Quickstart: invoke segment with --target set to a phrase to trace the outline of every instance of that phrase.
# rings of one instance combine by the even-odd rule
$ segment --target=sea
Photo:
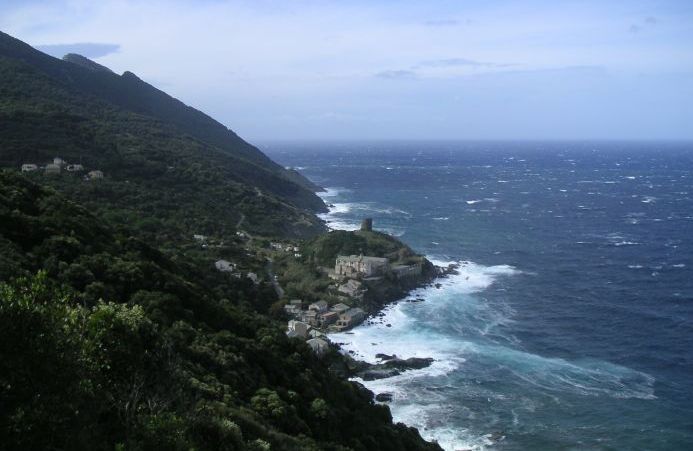
[[[459,272],[386,307],[383,321],[329,337],[358,358],[375,363],[377,353],[436,359],[430,367],[373,382],[359,381],[375,393],[392,393],[390,407],[394,420],[417,428],[425,439],[436,440],[445,450],[693,450],[693,142],[539,142],[353,141],[349,142],[273,142],[260,145],[268,155],[285,166],[295,168],[324,189],[320,195],[331,209],[323,218],[331,229],[356,230],[364,217],[373,217],[375,229],[397,237],[439,265],[459,264]],[[424,302],[406,302],[420,296]]]

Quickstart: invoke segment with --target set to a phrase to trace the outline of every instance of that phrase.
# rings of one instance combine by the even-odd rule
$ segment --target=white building
[[[93,170],[88,173],[88,177],[91,179],[102,179],[104,176],[103,172],[99,170]]]
[[[22,164],[21,169],[22,172],[31,172],[36,171],[38,170],[38,166],[35,164]]]
[[[84,170],[84,169],[83,165],[79,164],[68,164],[67,167],[67,171],[70,172],[80,172]]]
[[[236,269],[236,265],[235,264],[223,259],[215,262],[215,265],[216,269],[222,272],[232,272]]]

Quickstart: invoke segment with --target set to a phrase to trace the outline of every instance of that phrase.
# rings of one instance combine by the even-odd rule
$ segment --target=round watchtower
[[[364,218],[361,224],[361,231],[372,231],[373,219],[371,218]]]

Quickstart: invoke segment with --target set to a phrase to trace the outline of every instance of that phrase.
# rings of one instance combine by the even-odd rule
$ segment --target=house
[[[306,341],[306,345],[310,346],[314,353],[318,356],[322,356],[326,354],[329,350],[329,343],[325,340],[321,338],[313,338]]]
[[[35,164],[22,164],[21,169],[22,172],[31,172],[36,171],[38,170],[38,166]]]
[[[223,272],[232,272],[235,270],[236,266],[235,264],[223,259],[215,262],[215,268],[220,271]]]
[[[206,236],[199,234],[194,234],[192,238],[198,241],[204,241],[206,240]]]
[[[45,167],[45,173],[48,174],[60,174],[61,170],[61,166],[57,164],[51,163],[53,164],[47,164]]]
[[[248,272],[246,276],[247,278],[251,279],[254,284],[257,285],[259,284],[259,279],[256,273],[250,272]]]
[[[309,325],[301,321],[293,320],[288,321],[288,326],[287,335],[299,337],[304,339],[308,337],[308,334],[310,327]]]
[[[58,157],[55,157],[53,160],[53,164],[58,166],[62,166],[66,163],[65,162],[62,158]]]
[[[337,322],[339,318],[339,314],[337,312],[330,311],[326,312],[318,314],[318,320],[320,327],[325,327]]]
[[[360,256],[353,255],[349,256],[338,256],[336,260],[334,273],[338,276],[349,277],[370,277],[385,274],[389,268],[389,260],[386,258],[374,257],[359,255]]]
[[[309,310],[314,311],[318,313],[320,313],[324,312],[328,310],[328,304],[325,300],[321,300],[316,302],[309,305]]]
[[[289,304],[285,305],[284,304],[284,309],[287,314],[294,317],[298,317],[301,315],[302,311],[302,302],[299,298],[298,300],[291,300]]]
[[[300,308],[296,308],[296,306],[294,305],[288,304],[283,306],[285,313],[292,317],[299,317],[301,313],[301,312]]]
[[[330,311],[335,312],[339,315],[340,315],[349,310],[351,307],[347,305],[342,303],[337,303],[339,304],[336,304],[330,308]]]
[[[366,317],[365,313],[362,309],[358,308],[352,308],[347,311],[341,314],[339,319],[336,323],[337,330],[343,330],[354,326],[360,323]]]
[[[364,290],[360,281],[354,279],[350,279],[345,283],[338,287],[338,291],[351,297],[359,297],[363,295]]]
[[[84,169],[83,165],[79,164],[68,164],[67,167],[67,171],[70,172],[80,172],[84,170]]]
[[[88,173],[88,178],[91,179],[102,179],[104,176],[103,172],[99,170],[93,170]]]
[[[319,317],[320,313],[314,310],[309,310],[307,311],[303,311],[301,317],[303,321],[311,325],[311,326],[318,327],[319,325]]]

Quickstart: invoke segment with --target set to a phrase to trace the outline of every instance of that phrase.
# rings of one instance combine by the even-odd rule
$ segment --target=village
[[[386,257],[367,255],[338,255],[334,258],[332,267],[319,265],[309,258],[304,258],[303,250],[295,241],[286,243],[257,239],[242,230],[237,230],[237,238],[246,242],[249,256],[254,252],[267,262],[264,270],[266,277],[257,272],[242,270],[238,263],[225,259],[214,260],[215,269],[237,279],[248,278],[256,285],[267,282],[273,286],[280,300],[285,299],[280,312],[288,318],[286,333],[289,337],[304,340],[318,356],[324,355],[331,348],[327,334],[346,331],[363,323],[372,309],[365,300],[377,299],[381,302],[382,287],[406,286],[416,282],[423,273],[423,259],[416,257],[403,258],[395,253]],[[324,291],[314,292],[312,301],[287,297],[278,277],[273,270],[273,261],[279,261],[286,265],[292,259],[297,265],[319,274],[326,282]],[[203,234],[195,234],[192,239],[204,248],[221,246]],[[372,219],[365,218],[358,233],[372,233]]]
[[[330,306],[327,301],[321,300],[311,303],[304,310],[304,302],[299,299],[290,300],[283,309],[290,318],[287,325],[287,336],[303,339],[319,355],[323,355],[329,348],[329,341],[326,337],[327,333],[346,331],[362,323],[369,316],[362,308],[350,305],[360,303],[367,291],[369,285],[376,285],[386,278],[398,280],[422,274],[422,262],[406,265],[391,265],[389,258],[361,255],[336,256],[334,269],[328,272],[328,276],[336,282],[335,287],[342,301]],[[362,225],[361,231],[372,231],[372,219],[365,219]]]
[[[59,157],[54,157],[51,163],[47,163],[43,167],[33,163],[25,163],[21,165],[21,172],[29,173],[41,171],[41,169],[45,175],[57,175],[61,174],[63,170],[73,174],[82,174],[86,171],[82,164],[70,163]],[[90,180],[101,179],[105,176],[101,170],[92,170],[84,175],[85,180]]]

